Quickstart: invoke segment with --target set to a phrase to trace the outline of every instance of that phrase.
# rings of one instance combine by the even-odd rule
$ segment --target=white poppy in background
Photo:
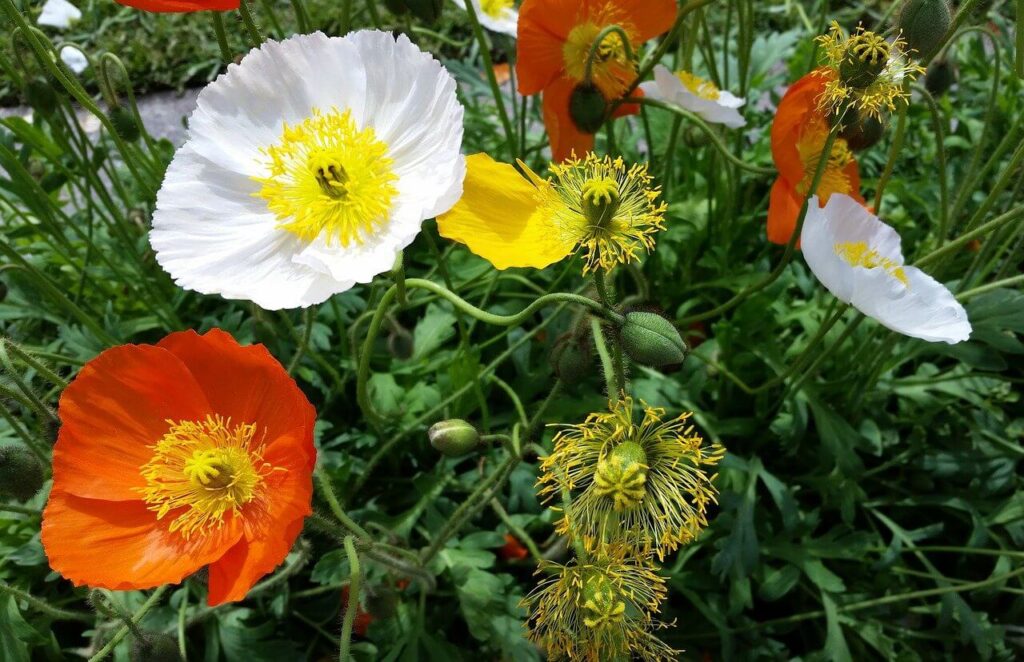
[[[471,0],[480,24],[487,29],[515,37],[517,36],[518,12],[515,8],[513,0]],[[454,4],[464,10],[466,9],[466,0],[453,0]]]
[[[819,281],[839,299],[896,332],[928,341],[954,344],[968,339],[972,329],[965,310],[947,288],[917,268],[904,265],[899,236],[893,228],[881,221],[850,196],[835,193],[821,209],[816,196],[811,198],[801,236],[801,245],[806,262]]]
[[[460,198],[466,166],[462,155],[463,109],[456,97],[456,83],[439,62],[403,37],[379,31],[359,31],[338,39],[319,33],[263,43],[202,91],[189,124],[189,138],[171,162],[158,196],[150,239],[158,261],[180,286],[207,294],[249,300],[269,310],[313,305],[393,268],[397,254],[414,240],[424,220],[446,211]]]
[[[71,46],[65,46],[61,48],[59,55],[62,61],[68,68],[76,74],[82,73],[89,65],[88,59],[79,49]]]
[[[640,86],[646,96],[671,103],[694,113],[710,123],[722,124],[733,129],[744,126],[746,121],[737,109],[745,104],[745,100],[737,97],[728,91],[720,90],[711,82],[685,71],[674,73],[662,65],[657,65],[654,70],[655,81],[646,81]]]
[[[43,6],[40,14],[37,20],[37,25],[47,26],[65,30],[82,17],[81,11],[77,7],[66,0],[47,0]]]

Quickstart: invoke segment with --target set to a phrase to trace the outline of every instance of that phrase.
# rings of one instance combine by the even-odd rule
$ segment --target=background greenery
[[[673,116],[653,108],[616,125],[614,147],[628,159],[652,162],[671,208],[656,252],[637,266],[618,270],[614,282],[622,306],[661,310],[684,330],[694,351],[677,371],[631,366],[629,388],[635,396],[672,411],[693,410],[701,431],[729,449],[718,480],[722,498],[705,535],[664,562],[672,594],[662,616],[677,625],[662,635],[689,659],[1017,659],[1024,647],[1024,486],[1021,469],[1024,296],[1020,291],[1023,236],[1018,222],[951,253],[929,270],[964,295],[975,334],[956,347],[905,339],[837,307],[798,257],[767,281],[784,252],[764,240],[767,195],[774,175],[745,171],[724,159],[691,124],[683,123],[673,143]],[[411,290],[406,304],[393,307],[372,357],[371,399],[390,422],[382,431],[366,425],[355,399],[355,351],[391,275],[336,297],[313,310],[278,313],[177,289],[154,262],[146,235],[155,190],[173,149],[163,142],[120,142],[107,130],[93,143],[66,121],[71,108],[61,92],[55,116],[0,120],[0,325],[5,341],[0,357],[0,444],[45,448],[54,440],[60,383],[110,343],[156,341],[172,329],[221,327],[244,342],[263,342],[293,373],[317,407],[320,458],[351,516],[382,541],[414,550],[424,548],[502,454],[494,448],[460,460],[441,459],[426,441],[425,428],[441,418],[462,417],[498,433],[519,420],[504,384],[533,412],[553,381],[549,358],[559,337],[588,326],[575,308],[547,308],[520,327],[501,329],[474,322],[428,291]],[[947,213],[955,236],[1022,204],[1021,81],[1014,72],[1012,3],[977,3],[967,23],[991,30],[958,37],[950,51],[958,84],[929,105],[919,92],[906,115],[905,135],[880,202],[881,216],[901,232],[906,255],[918,257],[939,246],[938,220]],[[519,598],[534,585],[535,560],[508,558],[505,533],[528,534],[546,556],[565,555],[552,531],[553,514],[535,498],[536,457],[515,469],[505,489],[428,564],[434,587],[368,561],[357,659],[538,659],[541,654],[522,638]],[[146,613],[142,629],[184,640],[189,659],[247,661],[334,658],[349,566],[337,540],[311,527],[281,569],[242,603],[207,609],[202,578],[193,577]],[[814,38],[833,17],[846,27],[877,22],[892,4],[720,0],[695,13],[670,58],[747,97],[745,130],[721,133],[730,150],[749,165],[771,167],[768,131],[781,88],[810,69]],[[0,503],[0,660],[88,658],[122,626],[115,612],[134,613],[148,597],[140,592],[113,594],[93,614],[87,595],[49,571],[37,532],[46,490],[25,503]],[[84,17],[64,38],[123,58],[135,92],[205,83],[223,67],[208,15],[155,16],[92,0],[83,4]],[[405,274],[449,284],[462,297],[495,313],[514,313],[546,291],[590,291],[577,262],[500,273],[427,225],[405,257]],[[465,14],[450,6],[435,27],[396,17],[379,7],[381,25],[403,29],[442,59],[458,80],[467,111],[465,151],[507,156],[505,134]],[[547,422],[576,422],[605,403],[597,359],[589,375],[569,385],[546,411]],[[545,140],[536,102],[506,99],[520,152],[542,169]],[[5,37],[0,95],[13,102],[36,65]],[[866,199],[873,202],[897,132],[892,125],[880,144],[859,155]],[[291,34],[296,23],[287,4],[258,5],[258,21],[272,34]],[[333,34],[341,27],[337,2],[307,0],[311,23]],[[228,14],[231,49],[243,52],[247,36]],[[494,60],[508,60],[513,40],[491,36]],[[375,25],[366,3],[354,3],[353,26]],[[114,650],[118,660],[132,656],[132,636]]]

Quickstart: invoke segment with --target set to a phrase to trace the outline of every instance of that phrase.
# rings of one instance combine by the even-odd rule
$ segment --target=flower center
[[[620,97],[636,73],[634,64],[628,59],[626,45],[618,32],[612,32],[605,35],[596,49],[590,70],[591,80],[608,99]],[[569,77],[578,82],[585,81],[587,62],[595,41],[606,26],[588,22],[576,26],[571,30],[563,47],[563,58],[565,70]]]
[[[685,71],[679,71],[676,75],[685,87],[693,94],[701,98],[714,101],[719,99],[720,95],[720,91],[715,84],[707,80]]]
[[[836,137],[816,192],[823,205],[833,193],[849,194],[853,187],[844,169],[855,159],[844,139]],[[797,142],[797,149],[804,166],[804,176],[797,188],[798,193],[805,196],[812,183],[822,155],[822,151],[827,138],[827,130],[823,122],[815,122],[807,127]]]
[[[599,461],[593,478],[597,496],[612,498],[614,510],[618,512],[634,509],[639,506],[644,496],[648,469],[646,454],[639,444],[629,441],[616,446],[606,457]]]
[[[592,226],[605,227],[610,223],[620,204],[620,199],[617,180],[607,176],[602,178],[589,180],[583,184],[581,195],[583,212]]]
[[[361,244],[368,236],[385,223],[397,190],[394,185],[397,180],[386,144],[377,139],[373,128],[358,129],[349,111],[332,110],[326,114],[314,109],[311,117],[294,126],[285,125],[279,142],[263,150],[269,161],[270,176],[256,179],[263,185],[257,195],[267,201],[268,207],[278,218],[279,227],[309,242],[322,235],[329,244],[334,240],[346,247],[353,243]]]
[[[258,496],[265,476],[275,469],[262,460],[263,446],[253,443],[257,426],[243,424],[233,425],[230,420],[219,416],[208,416],[205,420],[173,422],[169,420],[170,429],[153,447],[153,456],[140,470],[148,486],[139,489],[148,508],[157,513],[157,520],[171,514],[174,518],[168,529],[180,532],[186,539],[196,532],[222,525],[228,510],[237,515],[241,508]]]
[[[514,5],[513,0],[480,0],[480,8],[484,14],[492,18],[501,18],[508,10],[512,9]]]
[[[852,266],[858,266],[869,269],[881,268],[891,276],[908,287],[909,282],[902,265],[889,258],[882,256],[865,242],[860,242],[843,242],[835,244],[834,249],[835,253]]]
[[[622,622],[625,617],[626,605],[609,579],[603,575],[595,574],[584,580],[583,595],[584,626],[594,629],[601,629]]]

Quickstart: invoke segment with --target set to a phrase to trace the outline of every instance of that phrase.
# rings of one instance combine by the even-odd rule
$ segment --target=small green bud
[[[579,130],[592,134],[597,132],[604,123],[607,109],[607,104],[604,96],[596,86],[590,83],[581,83],[572,91],[569,102],[569,115]]]
[[[27,82],[24,91],[25,98],[28,104],[42,116],[47,117],[53,114],[57,107],[58,100],[55,92],[52,86],[48,80],[41,76],[36,76]]]
[[[443,454],[449,457],[457,457],[467,454],[477,447],[480,441],[480,435],[474,426],[461,419],[451,419],[435,423],[428,431],[428,435],[431,445]]]
[[[442,12],[443,6],[443,0],[405,0],[405,4],[409,11],[416,17],[423,21],[431,24],[437,21]]]
[[[146,632],[134,639],[130,653],[130,662],[178,662],[182,661],[176,638],[166,633],[154,633]]]
[[[133,114],[128,108],[121,106],[117,106],[110,110],[109,115],[111,121],[117,134],[124,140],[128,142],[134,142],[140,138],[140,129]]]
[[[625,317],[625,321],[619,331],[623,349],[629,357],[638,363],[650,366],[659,366],[681,363],[685,358],[687,349],[685,343],[675,326],[662,316],[651,312],[630,312]]]
[[[557,340],[551,354],[551,365],[556,376],[563,382],[567,384],[574,384],[586,377],[590,373],[592,366],[592,357],[590,347],[586,340],[567,334]]]
[[[956,67],[950,60],[943,58],[944,59],[934,61],[927,69],[925,80],[925,87],[932,95],[937,97],[942,95],[948,91],[956,81],[957,77],[957,72]]]
[[[44,480],[43,468],[37,458],[28,450],[19,446],[2,446],[0,450],[0,495],[24,502],[36,495],[41,488]]]
[[[878,143],[884,134],[886,123],[880,119],[859,111],[856,107],[851,105],[846,110],[842,117],[839,137],[846,141],[848,148],[855,151],[866,149]],[[830,114],[828,118],[830,125],[834,126],[838,119],[834,114]]]
[[[952,16],[948,0],[906,0],[900,12],[898,25],[907,44],[917,58],[926,58],[942,44],[952,22]]]

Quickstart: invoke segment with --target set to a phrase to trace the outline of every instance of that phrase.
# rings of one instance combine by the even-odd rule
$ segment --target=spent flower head
[[[559,533],[601,540],[626,539],[634,550],[640,553],[654,552],[659,558],[694,539],[707,524],[706,509],[716,499],[717,491],[713,485],[716,474],[707,473],[724,457],[725,449],[717,443],[707,444],[690,423],[691,412],[665,421],[665,409],[649,407],[641,401],[642,417],[637,421],[632,398],[622,397],[605,412],[593,413],[581,424],[567,426],[556,435],[554,452],[543,461],[540,494],[549,499],[565,489],[573,494],[571,505],[558,525]]]

